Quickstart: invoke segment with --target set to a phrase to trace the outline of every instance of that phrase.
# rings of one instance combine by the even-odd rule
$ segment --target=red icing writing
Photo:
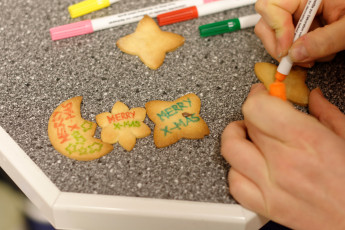
[[[128,119],[134,119],[135,115],[135,111],[131,111],[127,112],[123,112],[115,114],[110,115],[112,116],[107,116],[109,124],[115,122]]]
[[[67,120],[71,118],[72,118],[76,117],[72,114],[74,113],[72,109],[72,102],[68,102],[70,103],[64,104],[61,106],[64,108],[63,112],[66,116],[65,119]]]
[[[66,130],[66,127],[64,123],[64,119],[63,115],[59,112],[57,112],[53,114],[54,129],[55,128],[56,130],[58,139],[60,139],[60,143],[62,144],[68,141],[69,141],[69,136]]]
[[[73,124],[75,125],[67,126],[71,129],[69,130],[72,131],[76,129],[79,129],[79,126],[77,124]]]
[[[61,145],[62,144],[70,140],[69,137],[69,135],[67,131],[67,128],[64,122],[66,120],[68,120],[75,117],[74,112],[72,109],[72,102],[68,102],[70,103],[62,104],[63,111],[58,111],[53,114],[53,119],[54,127],[56,130],[57,136],[60,141]],[[71,130],[79,128],[75,125],[73,126],[69,126],[69,127]]]

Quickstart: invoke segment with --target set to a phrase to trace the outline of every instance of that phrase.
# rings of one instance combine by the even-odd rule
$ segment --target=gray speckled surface
[[[77,1],[65,0],[42,1],[36,0],[1,0],[0,5],[0,126],[4,128],[28,155],[62,191],[171,199],[226,203],[235,202],[228,193],[227,177],[228,165],[220,156],[219,143],[221,132],[230,121],[241,119],[241,106],[252,84],[257,81],[253,71],[254,64],[261,61],[274,62],[264,49],[252,29],[206,38],[199,38],[198,25],[254,13],[254,6],[248,6],[165,27],[162,29],[183,35],[186,39],[185,44],[176,51],[168,54],[163,65],[156,71],[150,70],[135,57],[122,53],[115,45],[117,39],[134,31],[136,23],[101,31],[91,34],[53,42],[50,38],[49,28],[89,18],[105,16],[167,1],[153,0],[126,0],[115,4],[110,7],[76,19],[70,19],[66,8]],[[83,118],[95,121],[95,115],[105,111],[110,111],[114,103],[119,100],[131,107],[142,107],[150,100],[172,100],[191,92],[197,94],[202,102],[201,115],[208,124],[211,132],[209,136],[201,140],[182,140],[175,144],[163,149],[155,149],[152,135],[143,139],[139,139],[133,151],[127,152],[118,145],[114,145],[114,151],[98,160],[87,162],[79,162],[66,158],[54,150],[49,141],[46,130],[49,117],[52,112],[61,102],[78,95],[83,96],[82,113]],[[321,87],[327,97],[344,111],[344,63],[345,55],[343,51],[332,63],[318,64],[309,71],[308,84],[310,88]],[[146,118],[146,123],[153,129],[153,123]]]

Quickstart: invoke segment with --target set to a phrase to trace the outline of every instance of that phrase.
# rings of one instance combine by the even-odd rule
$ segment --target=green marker
[[[226,33],[232,32],[246,28],[253,27],[253,25],[254,27],[261,17],[259,14],[254,14],[252,15],[245,16],[243,17],[235,18],[227,20],[217,22],[200,26],[199,28],[200,34],[201,37],[205,37],[210,36]]]

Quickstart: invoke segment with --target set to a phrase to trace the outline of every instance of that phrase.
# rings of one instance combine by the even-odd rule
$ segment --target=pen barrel
[[[198,6],[198,12],[199,16],[202,16],[216,13],[230,9],[236,8],[247,5],[253,4],[257,1],[255,0],[221,0],[223,1],[218,1],[209,3],[204,5]]]
[[[299,38],[308,32],[311,25],[317,12],[322,0],[308,0],[308,1],[299,20],[297,25],[295,29],[294,42]],[[289,56],[284,56],[286,57],[283,57],[277,69],[278,72],[284,75],[288,75],[293,65],[293,63]]]
[[[95,19],[92,20],[92,24],[95,31],[97,31],[113,27],[118,26],[140,21],[145,14],[151,17],[157,17],[157,15],[163,13],[172,11],[191,6],[195,2],[188,0],[182,0],[180,1],[175,1],[148,7],[136,10],[134,10],[114,15],[104,17]]]
[[[203,37],[212,36],[220,34],[227,33],[235,31],[242,29],[241,28],[240,22],[238,18],[234,18],[234,19],[225,20],[200,26],[199,28],[200,36]]]
[[[92,25],[91,20],[86,20],[78,22],[56,27],[50,29],[50,32],[52,40],[58,40],[67,38],[77,36],[94,32],[94,30]]]
[[[108,0],[86,0],[70,6],[69,5],[68,10],[69,11],[71,18],[81,17],[79,16],[81,16],[104,8],[110,6],[110,1]]]
[[[289,74],[291,69],[293,65],[293,63],[289,56],[286,56],[282,58],[278,66],[277,71],[280,73],[284,75],[288,75]]]
[[[322,0],[308,0],[308,1],[305,7],[297,25],[295,30],[294,41],[295,41],[302,36],[308,32],[311,25],[317,12]]]
[[[258,14],[251,14],[253,15],[244,16],[239,18],[240,26],[241,24],[241,29],[243,29],[255,26],[260,19],[262,17]]]

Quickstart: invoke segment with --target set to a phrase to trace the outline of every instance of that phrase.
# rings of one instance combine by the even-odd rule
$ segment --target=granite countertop
[[[167,54],[164,64],[157,70],[150,70],[136,57],[122,53],[115,44],[119,38],[134,31],[138,23],[134,23],[64,40],[54,41],[50,39],[49,28],[77,21],[105,16],[169,1],[157,0],[132,0],[120,1],[107,8],[76,19],[70,19],[67,7],[76,1],[56,0],[45,2],[34,0],[1,0],[0,5],[1,10],[0,19],[0,124],[61,191],[71,192],[157,198],[224,203],[235,203],[228,192],[227,175],[229,167],[220,154],[220,137],[223,130],[229,122],[241,119],[241,106],[245,99],[252,84],[257,82],[253,69],[256,62],[275,62],[265,50],[251,28],[232,33],[205,38],[200,38],[198,29],[199,25],[255,13],[253,5],[239,8],[181,23],[162,27],[163,30],[181,34],[186,40],[184,45],[175,51]],[[177,143],[166,148],[158,149],[154,146],[152,133],[149,137],[138,139],[134,149],[129,153],[116,143],[112,152],[100,159],[88,162],[78,162],[65,157],[57,152],[52,146],[47,135],[47,123],[52,112],[60,103],[72,97],[83,96],[83,102],[81,108],[82,118],[95,122],[95,116],[100,113],[110,111],[116,101],[121,101],[131,108],[144,106],[146,102],[153,100],[174,100],[188,93],[194,93],[200,97],[202,105],[200,114],[210,127],[210,135],[201,140],[181,140]],[[320,87],[328,99],[344,111],[344,73],[345,53],[341,52],[332,62],[317,64],[309,70],[307,83],[310,88]],[[145,121],[153,130],[154,124],[147,117]],[[95,134],[99,137],[100,132],[99,128]],[[304,112],[308,110],[296,107]]]

